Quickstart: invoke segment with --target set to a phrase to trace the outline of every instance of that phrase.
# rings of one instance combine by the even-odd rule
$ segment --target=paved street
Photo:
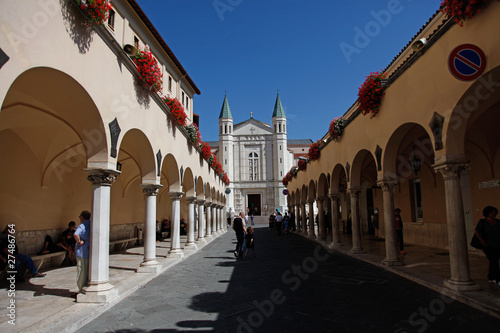
[[[249,257],[248,261],[234,259],[235,236],[231,231],[214,240],[200,251],[170,269],[122,301],[78,332],[268,332],[447,332],[498,331],[500,321],[488,315],[378,267],[339,253],[329,253],[317,244],[299,235],[294,234],[278,236],[263,225],[257,226],[255,234],[257,258]]]

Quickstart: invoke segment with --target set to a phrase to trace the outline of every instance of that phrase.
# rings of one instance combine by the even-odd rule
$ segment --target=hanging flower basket
[[[226,186],[229,186],[230,185],[230,181],[229,178],[225,172],[222,177],[222,181],[224,182]]]
[[[308,156],[309,160],[313,160],[312,161],[316,160],[320,158],[320,152],[319,148],[320,146],[320,142],[318,141],[312,144],[311,145],[309,149]]]
[[[201,156],[203,159],[208,161],[208,159],[212,156],[211,149],[209,146],[206,142],[202,142],[200,143],[201,151]]]
[[[77,5],[79,6],[81,10],[85,13],[88,18],[89,22],[99,25],[103,24],[108,18],[109,12],[112,8],[111,3],[107,0],[76,0]]]
[[[375,117],[379,110],[381,102],[381,100],[384,95],[384,89],[382,86],[382,81],[388,76],[384,73],[374,72],[367,76],[365,81],[359,89],[358,96],[359,108],[362,112],[363,116],[370,112],[372,114],[370,118]]]
[[[307,164],[306,160],[299,160],[298,163],[298,169],[301,170],[305,170],[307,166]]]
[[[285,187],[289,184],[287,183],[292,180],[292,174],[290,170],[283,179],[282,182]]]
[[[188,133],[188,142],[189,142],[191,146],[197,146],[200,144],[201,140],[201,134],[196,124],[192,123],[192,124],[184,126],[185,129]]]
[[[453,19],[459,26],[463,26],[463,22],[470,19],[477,14],[481,12],[483,8],[487,6],[489,0],[471,0],[467,1],[461,0],[445,0],[441,2],[441,6],[440,11]]]
[[[140,75],[140,79],[148,89],[155,93],[160,91],[162,88],[162,74],[158,63],[156,59],[150,51],[148,47],[144,50],[139,50],[136,55],[131,57],[137,67],[138,71]]]
[[[339,117],[334,119],[333,119],[330,124],[329,130],[329,134],[332,139],[338,142],[342,136],[344,131],[344,119]]]
[[[185,126],[186,122],[187,115],[185,114],[184,109],[180,102],[176,99],[178,98],[162,97],[163,101],[169,106],[172,119],[175,123],[181,126]]]

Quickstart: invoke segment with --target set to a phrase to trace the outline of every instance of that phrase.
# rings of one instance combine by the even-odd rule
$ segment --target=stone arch
[[[445,120],[443,133],[444,151],[449,158],[453,158],[457,156],[464,156],[465,152],[465,148],[466,136],[471,124],[475,123],[484,113],[500,103],[500,95],[498,86],[500,81],[500,65],[484,74],[473,83],[461,97],[458,101],[451,113],[450,117]]]
[[[152,147],[146,135],[141,131],[137,129],[131,129],[125,133],[119,147],[117,162],[121,164],[121,173],[117,180],[121,183],[123,183],[123,193],[122,197],[125,198],[128,190],[135,187],[130,184],[152,184],[156,183],[156,172],[155,155]]]
[[[194,177],[191,168],[186,168],[183,178],[183,193],[184,191],[186,197],[191,197],[196,196],[196,190],[194,182]]]
[[[81,169],[94,167],[109,168],[113,163],[109,162],[108,151],[108,135],[98,108],[89,93],[75,79],[63,72],[49,67],[37,67],[26,70],[15,79],[6,93],[0,112],[0,154],[4,168],[3,176],[0,177],[4,190],[0,190],[0,215],[3,220],[14,222],[19,230],[53,228],[58,226],[49,221],[60,221],[60,227],[66,227],[65,221],[76,219],[73,207],[90,206],[90,192],[78,189],[88,189],[88,183]],[[36,225],[29,226],[30,221],[37,221]],[[44,221],[39,221],[39,216],[44,216]],[[23,193],[16,194],[17,189]],[[25,208],[28,201],[29,209]]]

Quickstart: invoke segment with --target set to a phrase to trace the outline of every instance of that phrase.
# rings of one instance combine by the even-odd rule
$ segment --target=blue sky
[[[194,97],[194,112],[200,115],[200,130],[204,141],[218,140],[218,118],[226,90],[235,124],[247,120],[252,110],[255,119],[270,123],[278,88],[286,114],[289,139],[306,139],[319,140],[328,130],[328,126],[333,118],[343,115],[356,100],[359,87],[369,73],[384,69],[439,8],[440,0],[261,0],[136,0],[202,92]]]

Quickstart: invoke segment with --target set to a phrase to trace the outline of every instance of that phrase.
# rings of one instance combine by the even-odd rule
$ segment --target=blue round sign
[[[481,75],[482,75],[486,67],[486,58],[484,53],[478,46],[471,44],[462,44],[454,49],[450,54],[448,61],[448,66],[452,75],[458,79],[464,81],[469,81],[477,79]]]
[[[288,195],[289,193],[290,192],[286,189],[284,189],[283,192],[284,195]]]

